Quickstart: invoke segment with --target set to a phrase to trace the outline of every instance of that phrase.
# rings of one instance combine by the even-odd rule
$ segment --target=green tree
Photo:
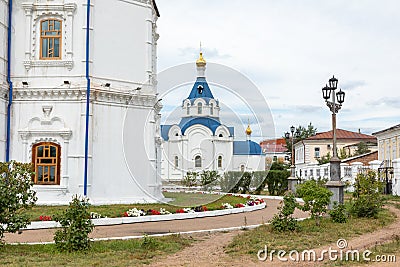
[[[270,170],[268,173],[267,177],[266,182],[268,186],[268,191],[270,195],[283,195],[287,189],[288,187],[288,182],[287,178],[290,176],[290,172],[286,170]]]
[[[276,214],[274,216],[270,222],[273,230],[276,231],[280,232],[289,231],[294,231],[298,229],[298,222],[293,216],[295,209],[298,205],[295,199],[295,196],[291,193],[284,195],[283,201],[283,205],[282,205],[278,208],[279,212]]]
[[[318,164],[322,165],[323,164],[329,163],[331,158],[330,152],[329,151],[326,155],[321,157],[317,159],[318,163]]]
[[[201,185],[203,188],[203,190],[211,190],[213,186],[215,186],[218,180],[220,180],[221,176],[219,175],[217,171],[203,171],[200,175],[200,179]]]
[[[355,151],[355,156],[360,155],[361,155],[371,152],[371,151],[368,146],[367,143],[363,142],[361,142],[357,144],[357,147]]]
[[[351,213],[358,217],[376,217],[378,213],[381,209],[383,204],[383,198],[381,194],[383,187],[383,183],[379,181],[376,177],[376,172],[371,170],[366,174],[361,173],[357,175],[354,187],[353,199],[350,200],[351,206]]]
[[[351,157],[351,154],[347,154],[346,150],[347,149],[343,148],[339,150],[339,159],[345,159]]]
[[[327,208],[330,202],[330,199],[333,193],[317,181],[313,180],[309,180],[297,186],[297,195],[304,200],[304,205],[299,207],[304,211],[310,211],[312,216],[315,220],[317,226],[321,225],[320,224],[320,220],[321,216],[327,212]]]
[[[296,144],[298,142],[314,135],[317,133],[317,128],[314,127],[310,121],[310,124],[306,127],[300,125],[297,127],[296,128],[295,133],[297,132],[300,134],[294,138],[293,143],[294,144]],[[290,138],[288,139],[285,138],[285,136],[283,136],[285,139],[286,143],[287,153],[291,154],[292,150],[292,147]]]
[[[90,215],[89,208],[90,205],[88,199],[84,197],[79,197],[75,195],[69,205],[66,211],[62,215],[55,216],[55,220],[60,223],[62,228],[56,231],[54,236],[54,240],[57,248],[62,251],[70,251],[68,252],[76,251],[85,250],[89,249],[90,245],[90,240],[88,236],[90,232],[92,232],[94,225],[90,219]]]
[[[32,188],[33,184],[32,179],[33,172],[32,171],[32,165],[13,161],[5,163],[0,161],[0,242],[4,236],[4,232],[10,232],[14,233],[27,226],[30,222],[28,217],[23,213],[33,206],[37,199]]]

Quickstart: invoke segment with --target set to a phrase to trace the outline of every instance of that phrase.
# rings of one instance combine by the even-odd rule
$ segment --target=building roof
[[[155,10],[157,16],[160,17],[159,9],[158,8],[155,0],[152,0],[152,4]]]
[[[375,135],[383,133],[389,131],[400,129],[400,124],[393,126],[383,130],[373,133],[371,134],[374,135]]]
[[[275,139],[265,140],[261,142],[260,143],[260,144],[262,148],[265,153],[275,152],[282,153],[287,152],[286,141],[284,138],[277,138],[279,139]]]
[[[361,140],[366,142],[370,141],[376,143],[376,137],[371,135],[364,134],[356,132],[353,132],[341,129],[337,129],[336,133],[336,137],[337,139],[346,140]],[[317,134],[306,139],[307,140],[322,140],[331,139],[333,138],[333,134],[332,129],[331,131],[318,133]]]
[[[203,98],[211,98],[213,99],[214,97],[205,78],[203,77],[197,77],[196,81],[193,86],[189,96],[188,99]],[[201,90],[198,89],[201,88]]]
[[[166,141],[170,140],[169,139],[168,135],[169,131],[172,126],[173,125],[161,125],[161,137]]]
[[[236,155],[261,155],[263,154],[261,148],[261,146],[257,143],[253,141],[249,140],[245,141],[234,141],[233,144],[233,154]]]

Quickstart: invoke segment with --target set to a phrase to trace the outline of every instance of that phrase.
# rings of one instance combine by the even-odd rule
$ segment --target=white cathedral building
[[[159,15],[154,0],[103,0],[99,1],[81,0],[26,0],[22,1],[2,0],[0,7],[0,161],[13,160],[33,163],[35,172],[34,181],[39,203],[52,204],[64,204],[69,202],[74,194],[86,195],[94,204],[111,203],[153,202],[162,199],[160,174],[161,168],[160,150],[161,142],[159,124],[161,105],[157,97],[157,62],[156,47],[158,38],[156,22]]]
[[[201,51],[200,56],[196,62],[197,70],[197,78],[187,98],[182,101],[182,115],[179,123],[171,125],[161,125],[162,145],[163,153],[161,167],[161,176],[164,181],[181,181],[187,172],[200,172],[204,170],[216,170],[221,174],[227,171],[252,171],[265,170],[265,154],[263,153],[259,144],[250,140],[252,131],[249,125],[246,130],[247,140],[235,140],[235,128],[223,125],[220,119],[220,104],[218,100],[214,98],[213,94],[206,80],[205,72],[206,68],[206,62]]]

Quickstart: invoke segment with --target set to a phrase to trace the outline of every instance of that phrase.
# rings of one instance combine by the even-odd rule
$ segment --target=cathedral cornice
[[[25,89],[20,88],[14,90],[14,101],[81,101],[86,99],[86,88],[68,88],[46,89],[33,89],[29,88]],[[159,109],[160,104],[155,94],[142,94],[100,89],[96,88],[92,88],[91,93],[91,102],[99,102],[110,103],[122,105],[130,105],[148,107]]]

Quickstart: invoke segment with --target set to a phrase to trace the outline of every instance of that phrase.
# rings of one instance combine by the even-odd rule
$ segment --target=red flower
[[[201,207],[203,208],[203,211],[208,211],[208,208],[205,206]]]
[[[247,196],[247,199],[250,199],[251,197],[252,196]]]
[[[244,204],[240,203],[238,203],[234,206],[237,208],[243,208],[244,206]]]
[[[182,209],[178,209],[177,211],[176,209],[176,213],[184,213],[186,212]]]
[[[123,215],[125,217],[129,217],[128,213],[126,212],[124,212]]]
[[[159,211],[155,210],[151,210],[151,215],[161,215],[161,213]]]

